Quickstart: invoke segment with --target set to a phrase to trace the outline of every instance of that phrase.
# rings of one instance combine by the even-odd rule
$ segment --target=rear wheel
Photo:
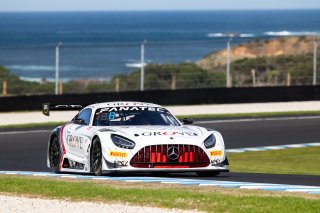
[[[213,177],[218,175],[221,173],[218,171],[198,171],[200,172],[196,172],[198,176],[203,177]]]
[[[99,138],[95,138],[92,143],[91,154],[91,161],[90,159],[91,165],[91,171],[97,176],[101,176],[102,174],[102,153],[101,144]]]
[[[50,149],[50,165],[53,172],[58,173],[60,170],[60,160],[62,156],[61,155],[61,150],[58,142],[58,138],[56,137],[54,137],[51,144]]]

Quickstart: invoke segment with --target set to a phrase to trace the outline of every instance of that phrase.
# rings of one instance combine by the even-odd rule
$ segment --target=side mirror
[[[83,119],[79,118],[75,118],[73,121],[73,123],[81,125],[87,125],[85,121]]]
[[[183,118],[183,124],[187,125],[188,124],[193,124],[193,119],[191,118]]]

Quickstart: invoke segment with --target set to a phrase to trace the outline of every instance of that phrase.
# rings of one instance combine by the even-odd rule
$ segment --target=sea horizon
[[[253,9],[243,9],[239,8],[241,9],[206,9],[186,10],[178,10],[174,9],[170,10],[171,9],[161,10],[163,9],[157,10],[58,10],[52,10],[42,11],[44,10],[38,11],[37,10],[31,11],[18,11],[20,10],[14,11],[0,11],[0,13],[77,13],[77,12],[81,13],[110,12],[232,12],[237,11],[241,12],[246,11],[305,11],[316,10],[320,10],[320,8],[269,8],[263,9],[259,8]]]
[[[193,63],[210,53],[226,47],[227,38],[222,35],[227,32],[237,33],[239,37],[232,40],[232,46],[259,38],[271,38],[277,36],[289,36],[314,35],[320,33],[320,9],[275,9],[270,10],[188,10],[172,11],[168,10],[158,11],[97,11],[21,12],[0,12],[0,64],[11,70],[15,74],[23,78],[54,78],[55,60],[55,46],[62,41],[60,52],[61,79],[109,78],[116,74],[128,73],[136,69],[128,66],[140,62],[140,46],[143,40],[147,40],[145,57],[147,63],[171,63],[175,64],[188,62]]]

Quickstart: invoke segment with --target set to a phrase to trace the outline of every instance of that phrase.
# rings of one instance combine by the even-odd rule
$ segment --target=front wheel
[[[102,151],[101,144],[99,138],[95,138],[92,143],[91,154],[91,160],[90,158],[91,166],[91,171],[97,176],[101,176],[102,174]]]
[[[196,172],[198,176],[203,177],[212,177],[216,176],[220,174],[220,171],[198,171],[200,172]]]
[[[56,137],[54,137],[51,144],[50,149],[50,164],[52,171],[56,173],[60,172],[60,160],[62,156],[60,147],[58,142],[58,138]]]

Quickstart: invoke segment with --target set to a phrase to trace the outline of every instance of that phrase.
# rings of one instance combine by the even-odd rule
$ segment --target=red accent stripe
[[[156,147],[154,146],[152,146],[151,151],[151,162],[154,163],[156,162]]]
[[[60,172],[62,169],[62,165],[64,157],[66,153],[66,151],[63,138],[63,133],[65,126],[63,126],[61,127],[60,136],[60,140],[62,145],[63,153],[63,154],[60,160]]]
[[[171,166],[154,166],[154,168],[190,168],[190,166],[177,166],[179,165],[175,166],[177,165],[173,165]]]
[[[63,133],[65,126],[62,126],[60,134],[60,138],[62,145],[63,153],[66,154],[66,151],[63,138]]]
[[[164,153],[162,157],[162,162],[165,163],[167,162],[167,157]]]
[[[183,147],[184,146],[180,145],[179,150],[180,155],[178,161],[180,163],[184,162],[183,161],[183,151],[184,153]]]
[[[188,161],[188,156],[189,152],[184,152],[184,161],[182,162],[187,163]]]
[[[190,152],[190,161],[188,162],[194,162],[194,152]]]
[[[179,149],[180,156],[175,162],[167,158],[167,152],[169,145],[165,145],[155,145],[147,146],[138,151],[131,160],[130,163],[131,166],[139,168],[192,168],[207,167],[210,163],[209,157],[206,154],[201,148],[195,145],[176,145]],[[173,144],[169,146],[174,146]]]
[[[161,153],[159,151],[157,154],[157,162],[161,162]]]
[[[167,153],[166,152],[168,151],[166,151],[168,147],[166,146],[168,145],[162,145],[162,148],[160,150],[162,153],[161,152],[162,156],[162,163],[166,163],[167,161]]]

